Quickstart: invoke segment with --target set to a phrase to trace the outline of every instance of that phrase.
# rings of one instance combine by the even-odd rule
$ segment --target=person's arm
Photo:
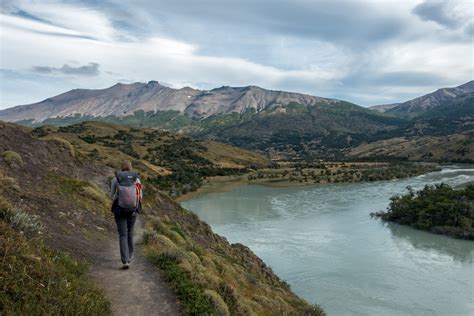
[[[142,186],[141,182],[139,178],[137,178],[137,182],[141,185],[140,196],[140,200],[144,199],[143,198],[143,184]]]

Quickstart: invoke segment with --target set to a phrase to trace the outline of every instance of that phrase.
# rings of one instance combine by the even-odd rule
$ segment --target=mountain
[[[291,155],[298,153],[305,155],[333,155],[340,149],[394,134],[405,124],[405,120],[383,115],[348,102],[291,92],[267,90],[256,86],[236,87],[225,86],[207,91],[202,91],[189,88],[174,89],[161,85],[154,80],[147,83],[117,84],[107,89],[97,90],[76,89],[35,104],[24,105],[0,111],[0,120],[18,122],[25,125],[35,126],[47,124],[54,125],[76,124],[85,121],[101,121],[138,127],[160,128],[176,132],[184,132],[203,139],[215,140],[262,152],[275,152]]]
[[[440,106],[444,106],[450,102],[454,101],[457,98],[470,93],[474,93],[474,81],[470,81],[457,87],[439,89],[434,92],[399,104],[381,105],[370,107],[373,109],[391,115],[408,118],[415,118],[429,112],[436,111]]]
[[[383,113],[399,105],[401,103],[395,103],[391,104],[387,104],[377,105],[369,107],[369,109],[375,110],[380,112]]]
[[[452,88],[444,88],[430,94],[399,104],[384,105],[369,109],[344,101],[290,92],[267,90],[256,86],[236,87],[225,86],[207,91],[189,88],[175,89],[164,86],[154,80],[147,83],[117,84],[107,89],[95,90],[76,89],[35,104],[24,105],[0,111],[0,120],[17,122],[28,126],[77,124],[86,121],[99,121],[130,126],[155,128],[187,134],[202,139],[213,140],[268,154],[272,159],[303,158],[338,158],[349,149],[364,144],[396,137],[440,136],[467,131],[474,128],[474,81]]]
[[[160,84],[156,81],[151,81],[147,83],[118,84],[106,89],[93,90],[83,89],[75,89],[35,104],[22,105],[0,111],[0,120],[12,122],[27,120],[33,120],[33,122],[42,122],[48,119],[74,117],[75,115],[95,117],[105,117],[109,116],[122,117],[132,115],[137,111],[149,112],[168,111],[175,111],[186,114],[192,117],[204,118],[217,114],[225,114],[234,112],[241,113],[247,110],[252,109],[258,112],[265,109],[269,109],[294,102],[305,105],[320,103],[333,103],[338,101],[303,94],[280,91],[266,90],[255,86],[239,87],[222,87],[207,91],[196,90],[189,87],[174,89]]]

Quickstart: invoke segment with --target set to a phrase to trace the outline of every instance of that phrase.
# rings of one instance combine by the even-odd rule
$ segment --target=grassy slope
[[[88,276],[88,266],[84,263],[76,260],[62,252],[56,251],[45,245],[34,217],[18,209],[15,209],[0,196],[0,229],[1,233],[0,246],[0,256],[4,259],[0,260],[0,278],[1,282],[0,301],[0,309],[4,315],[80,315],[106,315],[110,314],[109,303]]]
[[[91,257],[91,252],[98,251],[101,240],[107,237],[106,230],[111,229],[110,216],[106,210],[107,199],[104,192],[96,185],[73,177],[74,173],[81,173],[85,170],[75,163],[70,151],[55,141],[41,141],[33,139],[25,130],[16,126],[0,124],[0,143],[0,237],[1,275],[0,308],[6,315],[31,314],[55,315],[60,314],[110,314],[108,303],[102,294],[88,277],[88,266],[83,260]],[[90,175],[97,174],[92,167]]]
[[[375,155],[380,156],[390,156],[403,158],[405,157],[410,160],[421,161],[428,161],[445,162],[449,161],[470,162],[474,162],[474,131],[457,134],[442,136],[406,137],[401,137],[389,139],[361,145],[352,149],[347,153],[351,156],[363,158]]]
[[[113,171],[105,163],[117,167],[122,158],[135,159],[122,151],[125,141],[117,142],[118,146],[106,147],[97,142],[89,143],[79,138],[94,134],[94,138],[104,136],[111,131],[115,136],[121,128],[102,124],[83,127],[76,126],[79,130],[62,131],[52,130],[41,140],[30,137],[29,131],[14,125],[1,123],[0,132],[5,140],[0,146],[0,161],[2,193],[9,200],[17,203],[20,191],[25,212],[36,215],[45,228],[46,241],[49,246],[70,252],[74,255],[88,259],[93,258],[93,251],[100,251],[100,238],[106,238],[106,232],[114,229],[107,209],[105,192],[107,185],[107,178]],[[144,211],[147,215],[147,232],[145,249],[148,255],[166,274],[182,301],[183,312],[192,314],[195,307],[202,311],[211,310],[216,314],[255,314],[320,315],[324,313],[318,307],[310,305],[292,293],[287,284],[282,281],[256,256],[244,245],[230,244],[223,238],[213,233],[210,227],[193,214],[182,208],[165,194],[161,193],[155,184],[146,180],[154,178],[158,164],[150,168],[140,159],[135,158],[136,165],[140,168],[145,178],[145,192]],[[218,150],[208,158],[223,156],[222,151]],[[14,152],[20,157],[21,163],[15,163],[15,155],[6,151]],[[235,160],[235,152],[228,159],[233,163],[243,163]],[[44,184],[49,191],[44,191],[42,186],[36,186],[37,181]],[[249,154],[251,158],[247,163],[255,163],[255,156]],[[140,151],[141,144],[133,150]],[[18,309],[23,305],[19,302]]]
[[[63,139],[72,144],[77,152],[77,156],[85,161],[98,161],[106,165],[117,168],[123,159],[131,159],[144,178],[149,178],[167,192],[175,196],[195,190],[202,184],[202,180],[207,176],[238,174],[244,172],[250,168],[268,166],[271,162],[263,156],[241,149],[210,141],[197,141],[185,136],[152,129],[137,129],[128,127],[96,122],[86,122],[81,124],[62,127],[46,126],[34,129],[32,133],[45,139]]]

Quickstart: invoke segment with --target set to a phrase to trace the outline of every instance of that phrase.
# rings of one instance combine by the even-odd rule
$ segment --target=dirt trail
[[[140,242],[143,230],[143,224],[139,215],[135,227],[135,240],[136,248],[131,268],[123,271],[120,259],[118,237],[112,238],[108,241],[92,267],[92,276],[103,290],[111,302],[113,315],[179,315],[177,302],[176,298],[157,268],[147,261],[141,252]]]

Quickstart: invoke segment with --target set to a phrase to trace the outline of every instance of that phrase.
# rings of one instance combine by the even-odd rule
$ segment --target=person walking
[[[134,226],[137,215],[141,210],[142,192],[142,186],[137,172],[132,171],[132,163],[128,160],[123,160],[121,167],[121,171],[115,172],[115,176],[111,184],[110,196],[112,203],[111,209],[114,215],[119,236],[120,253],[123,269],[129,269],[134,250],[133,237]]]

